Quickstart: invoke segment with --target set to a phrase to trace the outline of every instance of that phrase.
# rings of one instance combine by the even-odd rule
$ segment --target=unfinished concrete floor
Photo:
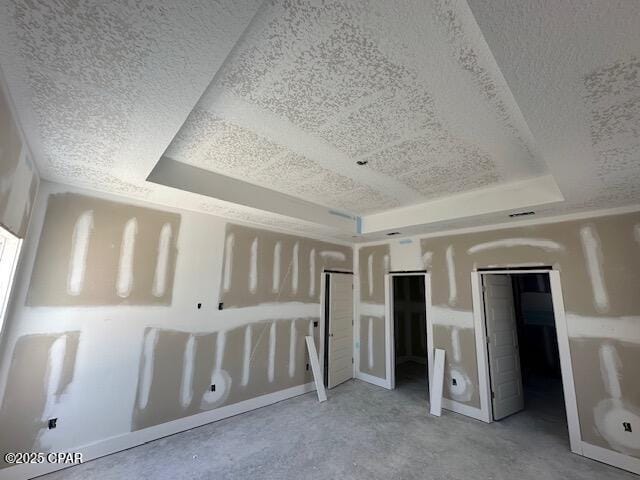
[[[570,453],[565,426],[545,415],[539,419],[531,409],[490,425],[448,412],[438,419],[427,414],[426,392],[415,388],[402,388],[390,391],[359,381],[349,381],[330,391],[327,403],[319,404],[314,392],[270,406],[162,439],[43,477],[48,480],[61,479],[172,479],[385,479],[537,480],[542,479],[621,479],[638,480],[637,476]]]

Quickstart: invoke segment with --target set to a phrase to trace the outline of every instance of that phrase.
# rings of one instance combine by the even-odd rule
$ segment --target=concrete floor
[[[328,402],[319,405],[315,393],[306,394],[280,403],[175,435],[42,477],[47,480],[62,479],[172,479],[378,479],[517,480],[562,479],[619,479],[638,480],[637,476],[570,453],[565,424],[550,412],[536,413],[535,403],[544,404],[539,399],[529,403],[526,411],[490,425],[446,411],[440,419],[427,414],[426,385],[406,380],[412,376],[400,373],[397,390],[390,391],[359,381],[349,381],[330,391]]]

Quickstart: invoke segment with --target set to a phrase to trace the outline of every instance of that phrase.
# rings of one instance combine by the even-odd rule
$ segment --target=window
[[[18,256],[22,241],[7,230],[0,226],[0,332],[3,330],[11,289],[15,275]]]

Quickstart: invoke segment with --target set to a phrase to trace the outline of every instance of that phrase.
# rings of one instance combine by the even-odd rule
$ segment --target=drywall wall
[[[352,247],[311,240],[301,241],[300,237],[284,235],[266,231],[259,231],[238,225],[229,225],[225,239],[223,282],[220,297],[225,307],[235,307],[252,306],[268,302],[288,301],[307,303],[318,303],[320,299],[320,282],[323,269],[346,271],[353,271]]]
[[[360,247],[358,255],[358,262],[360,302],[359,306],[358,325],[359,338],[357,344],[359,351],[359,371],[382,379],[386,378],[385,350],[385,322],[384,315],[385,293],[384,275],[389,271],[390,263],[389,246],[385,244],[376,246]]]
[[[44,226],[41,232],[38,251],[27,298],[28,306],[54,306],[103,305],[127,303],[140,305],[171,304],[176,254],[176,240],[179,235],[180,215],[70,193],[52,194],[48,200]]]
[[[39,178],[32,161],[29,151],[12,110],[9,97],[5,95],[0,80],[0,225],[21,238],[25,236],[27,229],[32,208],[39,182]]]
[[[352,247],[232,224],[210,215],[159,207],[43,181],[39,192],[9,315],[0,358],[0,421],[4,428],[0,440],[0,451],[55,451],[72,450],[186,417],[313,382],[304,341],[305,334],[319,338],[320,302],[319,283],[322,267],[353,267]],[[295,250],[299,254],[298,293],[294,295],[292,278]],[[278,278],[283,295],[273,291],[273,279]],[[48,418],[58,418],[56,429],[47,429]],[[310,261],[315,261],[316,274],[310,277]]]
[[[640,298],[637,293],[640,277],[640,213],[619,215],[516,228],[411,239],[421,243],[421,260],[424,268],[431,272],[434,336],[434,347],[447,350],[444,397],[475,407],[479,407],[477,362],[474,335],[470,272],[480,267],[550,266],[559,270],[565,304],[582,439],[591,444],[640,458],[640,427],[625,433],[622,422],[640,425],[640,393],[637,381],[640,375]],[[359,247],[361,294],[360,312],[369,310],[367,292],[384,281],[382,267],[370,269],[366,261],[371,252],[391,252],[390,263],[401,270],[403,264],[414,265],[418,260],[413,249],[389,245],[403,241],[395,241]]]

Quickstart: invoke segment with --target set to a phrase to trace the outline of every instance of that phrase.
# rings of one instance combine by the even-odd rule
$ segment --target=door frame
[[[319,333],[319,346],[318,353],[321,373],[323,384],[325,376],[324,362],[327,345],[325,339],[327,317],[329,313],[326,308],[327,298],[328,293],[327,288],[327,277],[336,274],[345,275],[352,275],[352,286],[353,298],[355,302],[355,290],[356,278],[352,271],[343,271],[323,268],[321,273],[320,290],[320,310]],[[352,342],[353,366],[354,366],[352,378],[356,378],[355,363],[355,349]],[[356,311],[354,307],[352,321],[352,332],[355,341],[355,323]]]
[[[571,362],[567,324],[560,279],[560,274],[558,270],[538,269],[497,269],[471,272],[474,326],[475,332],[481,409],[483,420],[490,424],[493,420],[491,392],[489,370],[489,361],[487,349],[486,322],[482,286],[482,276],[496,274],[523,274],[540,273],[549,275],[560,361],[563,390],[571,451],[578,454],[583,454],[573,372]]]
[[[410,272],[390,272],[385,275],[385,348],[386,356],[385,360],[386,378],[384,381],[384,387],[390,390],[395,389],[395,349],[394,326],[393,284],[392,277],[407,276],[424,276],[425,306],[426,317],[425,322],[425,332],[427,336],[427,354],[428,376],[430,380],[433,376],[433,331],[432,314],[431,291],[431,273],[424,271],[412,271]]]

